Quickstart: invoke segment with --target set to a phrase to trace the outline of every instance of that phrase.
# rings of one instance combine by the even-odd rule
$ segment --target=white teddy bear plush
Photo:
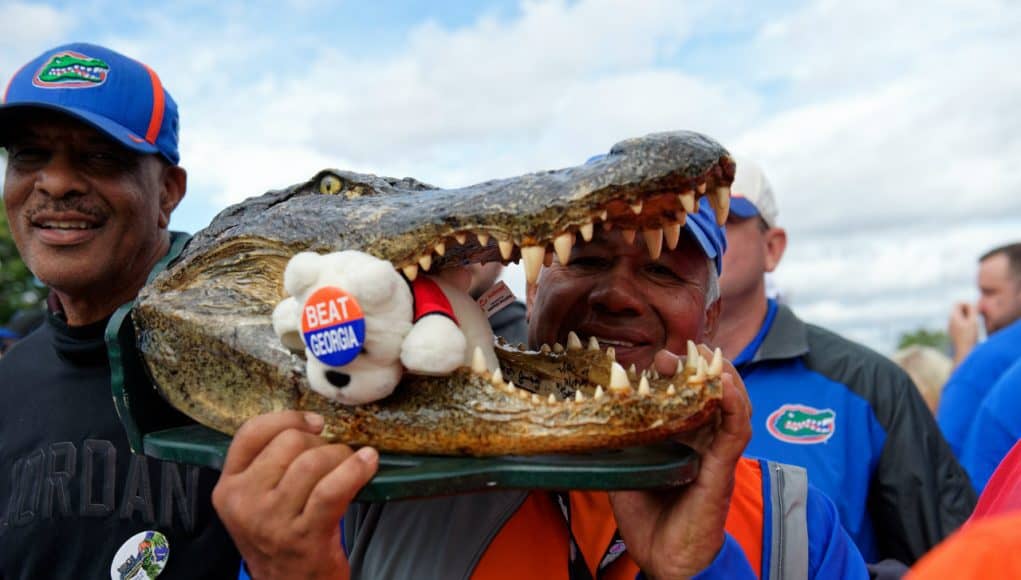
[[[497,368],[492,331],[482,310],[467,294],[442,279],[421,275],[410,285],[388,262],[359,251],[342,251],[323,255],[305,251],[293,256],[284,271],[284,288],[290,296],[279,303],[272,314],[273,327],[283,344],[292,351],[305,353],[308,382],[314,391],[340,403],[351,405],[370,403],[388,396],[399,382],[404,370],[417,374],[444,375],[470,363],[475,347],[481,347],[488,369]]]

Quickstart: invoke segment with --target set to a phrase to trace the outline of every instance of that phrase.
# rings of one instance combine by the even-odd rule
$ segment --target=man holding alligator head
[[[701,470],[692,484],[671,490],[559,493],[504,491],[366,505],[351,501],[379,468],[376,450],[325,443],[319,436],[323,418],[294,411],[262,415],[247,422],[235,435],[213,502],[236,541],[253,577],[480,578],[592,578],[787,577],[850,578],[867,576],[862,559],[839,524],[832,502],[808,486],[802,470],[740,457],[751,435],[749,400],[739,376],[727,362],[722,375],[723,392],[719,424],[692,444],[701,454]],[[567,263],[547,265],[529,295],[531,345],[566,341],[573,330],[613,346],[619,362],[672,375],[689,340],[703,342],[711,339],[719,310],[717,279],[726,242],[712,209],[704,201],[689,214],[681,238],[642,236],[611,226],[569,249]],[[702,346],[702,357],[714,356]]]

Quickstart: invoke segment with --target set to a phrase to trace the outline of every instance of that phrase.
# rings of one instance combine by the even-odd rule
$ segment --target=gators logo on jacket
[[[766,423],[767,429],[775,438],[789,443],[802,444],[820,443],[829,439],[834,434],[836,413],[830,409],[817,409],[805,405],[795,404],[785,404],[768,416]]]

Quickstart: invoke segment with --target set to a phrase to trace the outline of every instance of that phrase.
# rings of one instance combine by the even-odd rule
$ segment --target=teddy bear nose
[[[329,370],[325,374],[326,379],[333,385],[338,388],[342,388],[346,386],[350,383],[350,375],[335,371]]]

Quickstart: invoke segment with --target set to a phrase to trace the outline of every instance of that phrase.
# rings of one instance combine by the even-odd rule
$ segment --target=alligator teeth
[[[588,345],[589,350],[593,350],[596,351],[600,350],[598,341],[595,336],[590,336],[589,340]]]
[[[510,240],[498,240],[498,244],[500,252],[502,258],[506,261],[510,260],[514,250],[515,246],[514,242]]]
[[[592,240],[594,229],[592,222],[584,225],[580,226],[579,231],[581,233],[583,240],[587,242]]]
[[[575,401],[578,402],[583,402],[585,399],[583,392],[580,389],[575,392]]]
[[[703,181],[697,185],[697,190],[699,194],[705,194],[707,188],[707,184]]]
[[[474,349],[472,357],[471,369],[473,373],[481,375],[488,370],[484,354],[483,353],[481,347],[477,346]]]
[[[636,238],[636,231],[629,229],[622,229],[621,232],[622,237],[628,244],[632,244]]]
[[[723,364],[723,358],[721,348],[716,348],[713,354],[712,360],[708,366],[707,372],[708,378],[717,378],[722,374]]]
[[[456,234],[453,236],[459,245],[464,245],[467,241],[467,236],[464,232],[460,232]]]
[[[605,354],[608,360],[612,362],[616,360],[615,355],[615,351],[614,347],[610,346],[612,347],[607,347]]]
[[[565,233],[558,235],[554,240],[553,244],[560,264],[567,265],[570,259],[571,251],[574,244],[574,234],[566,231]]]
[[[636,367],[634,363],[632,363],[629,367],[627,373],[628,371],[628,374],[629,378],[633,377],[637,378],[637,374]]]
[[[604,209],[602,211],[600,215],[600,219],[604,222],[608,219],[608,211]]]
[[[723,225],[726,221],[729,214],[730,202],[730,196],[731,192],[729,187],[725,186],[716,187],[715,196],[710,198],[711,204],[714,209],[716,216],[718,225]]]
[[[684,360],[678,357],[677,361],[677,365],[676,370],[674,374],[675,377],[683,375],[684,371]]]
[[[686,367],[694,372],[697,371],[698,365],[698,361],[700,357],[697,347],[693,341],[689,340],[687,342],[687,358]]]
[[[657,380],[661,378],[659,373],[658,372],[654,367],[648,374],[649,378],[653,380]]]
[[[655,260],[659,258],[662,250],[663,238],[663,230],[657,229],[653,230],[643,230],[643,235],[649,255],[652,260]]]
[[[562,354],[565,350],[564,346],[561,343],[557,342],[553,345],[553,352],[557,354]]]
[[[408,281],[414,281],[417,277],[419,270],[419,266],[416,264],[412,264],[403,267],[402,270],[404,274]]]
[[[679,200],[685,212],[689,213],[693,213],[695,210],[695,196],[693,190],[688,190],[678,195]]]
[[[524,265],[527,283],[532,284],[536,282],[539,276],[545,254],[545,248],[542,246],[523,246],[521,249],[521,254]],[[504,242],[501,242],[501,252],[503,252],[503,246]],[[511,243],[512,248],[514,243]]]
[[[593,398],[595,399],[599,399],[603,397],[604,395],[604,391],[601,385],[597,385]]]
[[[567,339],[567,348],[570,350],[582,350],[582,345],[578,336],[574,331],[569,331]]]
[[[636,215],[641,214],[643,207],[643,203],[640,199],[639,201],[630,205],[631,211]]]
[[[616,393],[622,393],[632,390],[626,372],[619,363],[615,362],[611,364],[610,381],[608,386],[610,390]]]
[[[504,390],[508,393],[510,394],[514,394],[517,390],[512,381],[511,382],[507,382],[504,386]]]
[[[418,260],[419,264],[424,271],[428,271],[431,267],[432,259],[430,255],[424,255],[420,256]]]
[[[446,246],[444,242],[440,242],[435,245],[434,250],[435,253],[440,256],[445,256]]]
[[[490,236],[486,233],[477,233],[476,236],[480,245],[480,246],[484,247],[488,245],[488,243]]]
[[[679,241],[682,224],[680,223],[674,223],[664,226],[663,233],[668,250],[675,250]]]
[[[525,400],[529,399],[531,395],[532,394],[528,391],[524,389],[518,389],[516,394],[520,399]]]
[[[668,386],[666,393],[669,396],[673,396],[676,394],[676,390],[675,385],[671,383]]]
[[[503,382],[502,372],[500,368],[496,368],[492,373],[491,382],[500,386]]]
[[[541,403],[542,401],[538,394],[533,394],[531,395],[531,399],[532,403],[537,404]]]
[[[706,382],[706,364],[703,358],[699,357],[695,374],[689,377],[686,382],[689,384],[700,384]]]
[[[542,354],[546,355],[550,354],[552,349],[551,348],[547,343],[543,343],[540,347],[539,352]]]
[[[546,401],[550,404],[555,404],[559,401],[554,393],[550,393]]]
[[[651,390],[649,382],[647,378],[643,375],[641,378],[639,383],[638,394],[643,396],[651,394]]]

